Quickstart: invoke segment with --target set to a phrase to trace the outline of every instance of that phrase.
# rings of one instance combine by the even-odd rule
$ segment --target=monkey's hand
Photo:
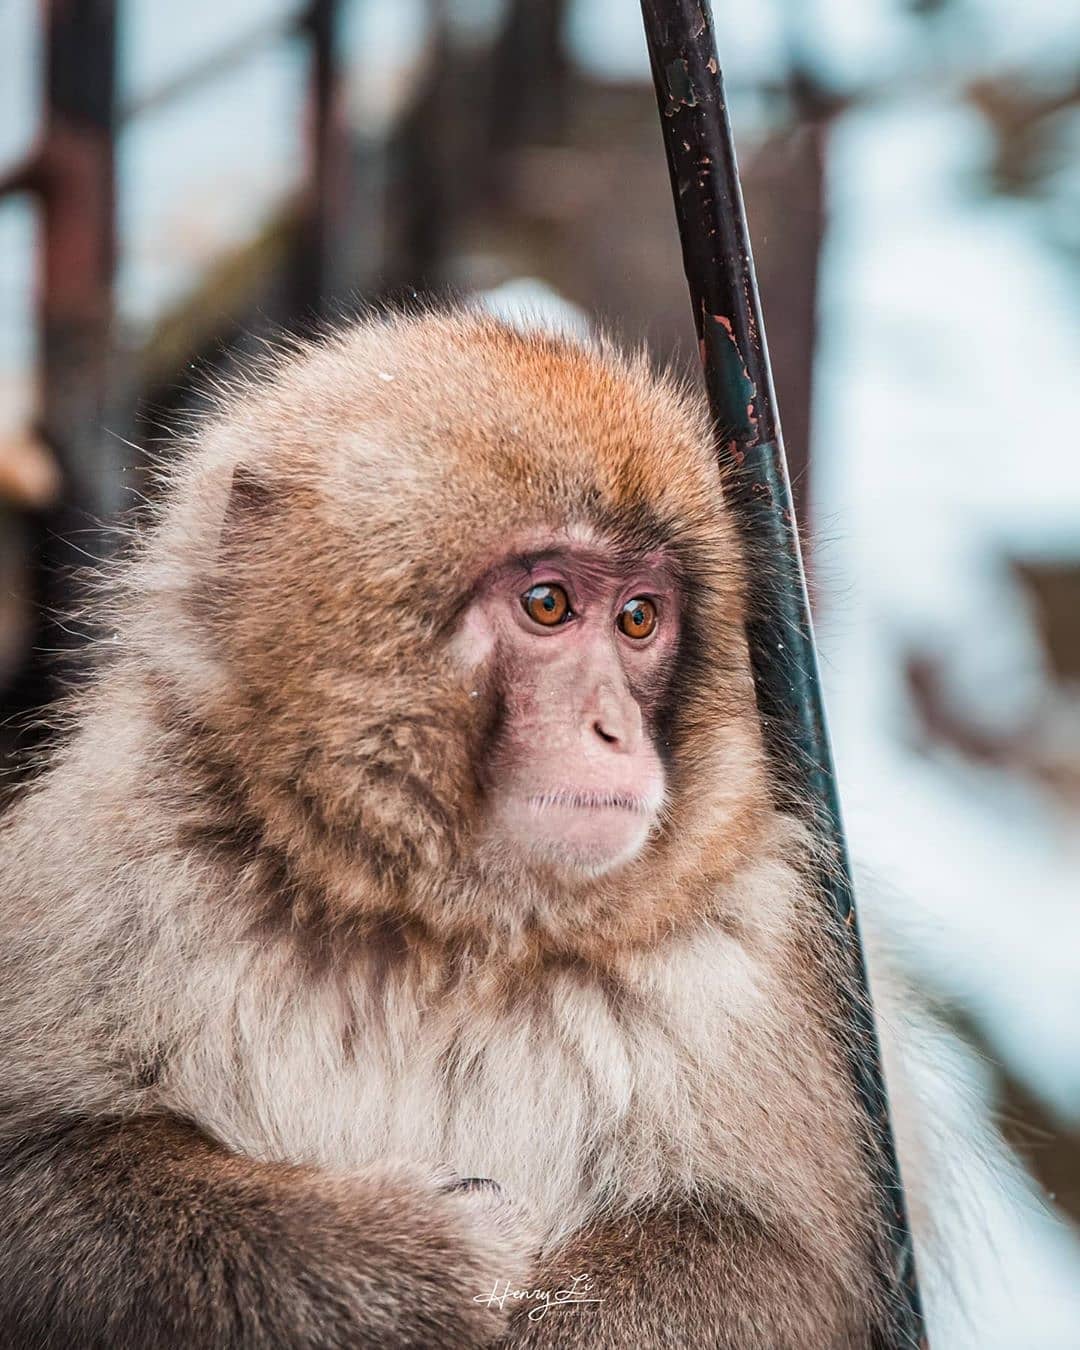
[[[866,1315],[862,1291],[846,1288],[842,1277],[801,1250],[794,1236],[771,1232],[751,1215],[737,1210],[705,1216],[688,1207],[681,1211],[661,1211],[600,1222],[578,1232],[541,1264],[532,1281],[533,1295],[516,1309],[513,1322],[498,1350],[747,1350],[868,1350],[881,1344]]]
[[[354,1174],[333,1174],[306,1167],[258,1162],[230,1154],[189,1124],[165,1117],[121,1122],[68,1122],[0,1150],[0,1344],[37,1350],[316,1350],[470,1350],[491,1344],[505,1327],[505,1313],[483,1298],[496,1282],[529,1280],[532,1242],[526,1219],[493,1188],[455,1187],[417,1167],[389,1166]]]
[[[480,1177],[459,1177],[444,1170],[435,1178],[440,1190],[455,1200],[468,1216],[469,1225],[477,1225],[485,1244],[491,1244],[496,1251],[503,1250],[502,1268],[506,1273],[489,1280],[485,1286],[474,1293],[473,1301],[498,1310],[500,1323],[505,1324],[512,1312],[503,1301],[490,1297],[490,1291],[498,1287],[521,1288],[527,1285],[531,1276],[540,1242],[531,1217],[521,1205],[509,1199],[499,1184],[492,1179]]]

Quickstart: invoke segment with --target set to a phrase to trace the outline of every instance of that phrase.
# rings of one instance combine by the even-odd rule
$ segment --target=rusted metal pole
[[[557,145],[565,124],[568,65],[562,34],[566,18],[567,0],[510,0],[491,58],[493,67],[490,132],[491,145],[495,151],[515,151],[526,145]]]
[[[45,133],[40,162],[43,209],[43,272],[39,298],[42,341],[42,423],[45,436],[57,453],[67,480],[65,498],[82,516],[78,529],[108,516],[119,500],[112,452],[102,433],[112,335],[113,277],[116,257],[115,126],[116,15],[112,0],[77,5],[51,0],[46,9],[46,90]]]
[[[106,547],[107,526],[123,504],[119,443],[102,432],[108,395],[112,341],[116,211],[114,162],[116,41],[115,0],[74,3],[50,0],[43,7],[45,46],[44,128],[41,143],[28,171],[28,185],[39,195],[42,220],[38,298],[40,354],[40,408],[35,430],[54,455],[64,480],[60,505],[34,518],[32,554],[38,622],[31,655],[15,686],[5,693],[3,715],[22,714],[43,705],[70,674],[61,654],[81,641],[60,618],[74,608],[73,572]],[[29,745],[35,732],[20,738]]]
[[[343,266],[343,247],[347,233],[348,181],[348,147],[342,100],[341,60],[339,50],[340,5],[337,0],[311,0],[301,22],[311,44],[311,69],[308,117],[309,171],[305,194],[300,256],[297,269],[297,308],[302,312],[324,312],[335,291],[346,290],[348,279]]]
[[[806,813],[824,844],[820,886],[837,940],[850,957],[855,987],[845,992],[852,1070],[870,1128],[871,1162],[882,1199],[889,1247],[887,1268],[882,1270],[893,1320],[883,1350],[927,1345],[913,1253],[856,918],[851,874],[829,740],[797,529],[729,118],[707,0],[642,0],[642,9],[687,276],[719,452],[726,469],[725,490],[746,546],[755,590],[747,629],[759,713],[779,792],[784,802]]]

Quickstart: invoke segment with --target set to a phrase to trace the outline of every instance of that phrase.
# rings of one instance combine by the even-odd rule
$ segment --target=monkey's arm
[[[455,1350],[489,1344],[501,1331],[499,1320],[472,1299],[498,1278],[522,1279],[529,1261],[464,1199],[394,1172],[356,1176],[330,1175],[301,1167],[256,1162],[227,1153],[191,1125],[163,1117],[122,1123],[71,1123],[0,1152],[0,1344],[35,1350],[225,1350],[342,1350],[369,1347]]]
[[[626,1350],[835,1350],[873,1350],[878,1344],[872,1315],[866,1311],[867,1288],[853,1288],[833,1269],[808,1255],[791,1235],[768,1231],[760,1221],[738,1208],[708,1216],[687,1210],[632,1216],[588,1228],[571,1237],[534,1275],[530,1288],[554,1291],[572,1289],[576,1277],[586,1277],[594,1304],[567,1302],[528,1319],[536,1300],[519,1307],[499,1350]],[[574,1290],[583,1293],[584,1280]]]

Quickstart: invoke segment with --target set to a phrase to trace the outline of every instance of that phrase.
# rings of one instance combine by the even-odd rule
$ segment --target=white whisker
[[[620,809],[648,815],[653,808],[649,802],[637,795],[626,793],[607,793],[558,790],[531,796],[528,800],[529,805],[539,811],[554,807],[562,807],[585,810]]]

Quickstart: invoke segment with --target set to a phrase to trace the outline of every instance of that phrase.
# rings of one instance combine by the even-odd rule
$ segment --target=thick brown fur
[[[109,658],[78,705],[78,724],[48,770],[5,820],[0,848],[0,1344],[24,1346],[461,1346],[676,1347],[858,1347],[874,1343],[878,1238],[861,1126],[836,1033],[835,980],[804,829],[771,807],[741,630],[748,580],[722,503],[706,419],[697,398],[611,349],[517,334],[487,319],[454,314],[369,320],[301,351],[228,397],[171,471],[159,513],[121,583]],[[462,680],[447,651],[472,586],[513,537],[579,536],[626,555],[661,547],[674,561],[685,602],[678,672],[658,728],[669,777],[666,817],[638,861],[610,875],[577,884],[471,847],[485,807],[484,755],[500,725],[495,682]],[[524,1306],[484,1304],[493,1284],[544,1287],[587,1271],[602,1302],[529,1320]],[[436,1184],[437,1167],[499,1180],[509,1201],[491,1204]]]

